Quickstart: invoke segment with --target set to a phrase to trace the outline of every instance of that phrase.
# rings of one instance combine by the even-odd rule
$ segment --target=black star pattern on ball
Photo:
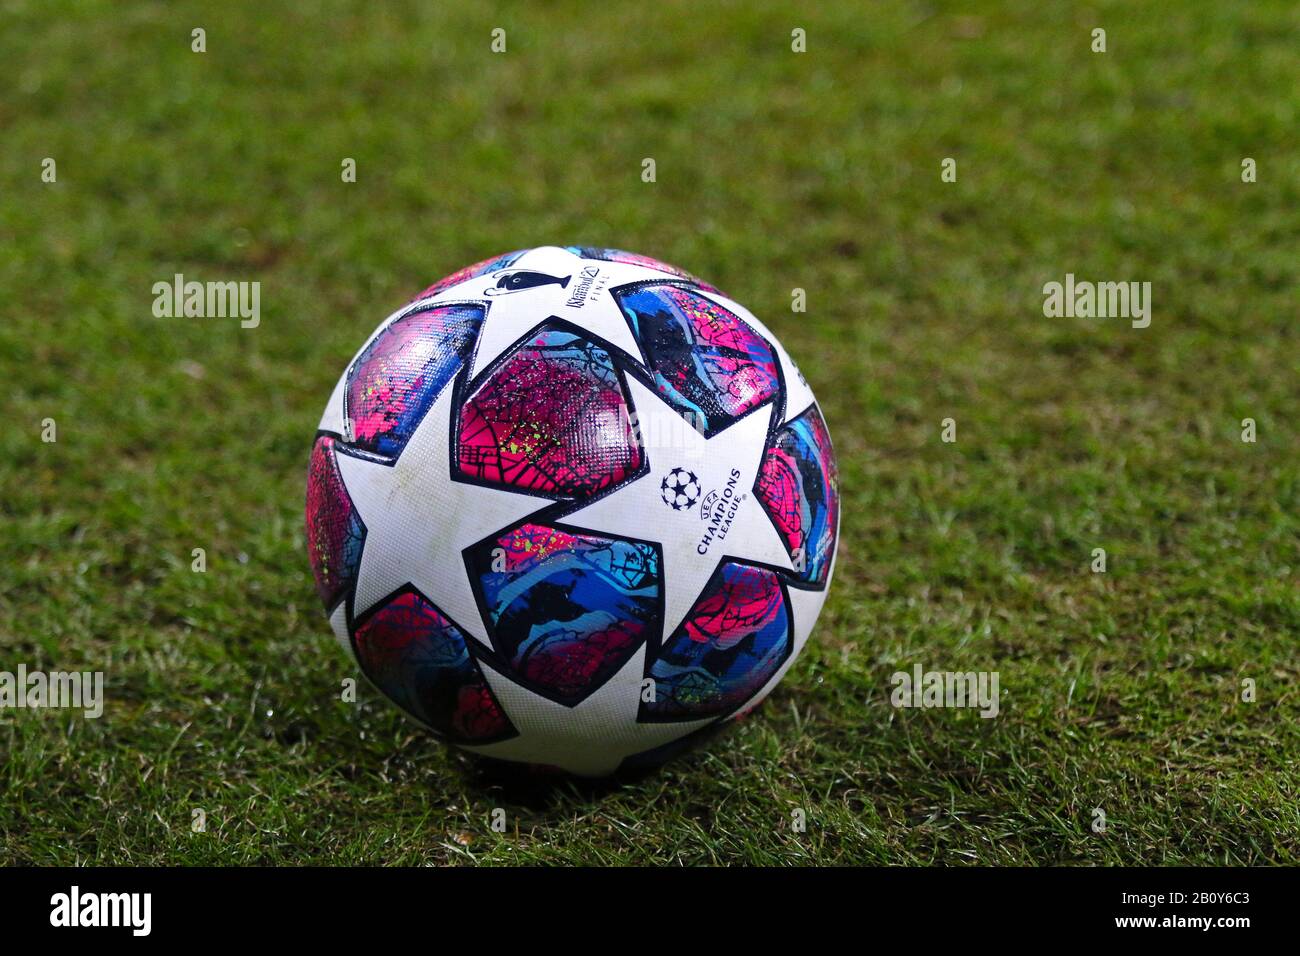
[[[689,509],[699,500],[700,490],[697,475],[678,466],[661,480],[661,499],[676,511]]]

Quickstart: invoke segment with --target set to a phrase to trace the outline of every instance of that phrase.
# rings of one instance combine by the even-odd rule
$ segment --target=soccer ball
[[[658,763],[761,701],[779,681],[809,637],[832,577],[839,516],[837,474],[829,436],[812,391],[780,344],[748,310],[693,276],[663,262],[617,250],[570,246],[522,250],[469,266],[431,286],[383,322],[345,369],[320,422],[308,472],[306,528],[311,565],[333,632],[372,683],[406,713],[450,743],[492,758],[546,765],[589,777]]]

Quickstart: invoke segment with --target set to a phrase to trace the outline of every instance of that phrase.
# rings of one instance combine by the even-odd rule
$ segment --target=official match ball
[[[384,320],[344,370],[320,422],[308,469],[305,534],[317,589],[336,637],[376,689],[434,734],[475,754],[595,776],[658,763],[759,703],[775,687],[809,638],[831,582],[840,517],[836,465],[826,424],[807,382],[772,334],[744,307],[683,270],[651,258],[610,249],[569,246],[517,251],[469,266],[432,285]]]

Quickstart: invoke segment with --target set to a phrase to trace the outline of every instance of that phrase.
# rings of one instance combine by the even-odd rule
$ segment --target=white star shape
[[[643,644],[626,664],[599,689],[572,708],[535,694],[480,661],[480,667],[497,700],[519,733],[514,738],[486,745],[463,745],[465,749],[495,758],[553,765],[582,776],[602,776],[614,772],[626,757],[662,746],[718,719],[713,717],[690,721],[637,723],[646,650]]]
[[[616,275],[619,285],[634,280],[626,267],[594,260],[585,260],[559,247],[542,247],[531,251],[503,272],[532,271],[568,279],[566,287],[551,283],[491,297],[488,315],[481,328],[470,374],[476,376],[504,352],[539,325],[554,317],[566,320],[640,361],[641,352],[628,322],[609,290]],[[471,294],[478,299],[495,284],[494,274],[487,274],[456,287],[460,296]],[[591,291],[578,305],[566,305],[584,278],[583,269],[597,269]],[[456,295],[449,288],[443,295],[456,299]],[[659,275],[646,270],[634,270],[649,275]]]
[[[486,646],[490,646],[462,555],[463,549],[483,539],[486,529],[507,528],[553,502],[547,499],[455,480],[451,458],[453,386],[448,383],[418,426],[394,465],[388,466],[342,453],[336,457],[346,487],[366,529],[354,600],[354,615],[358,615],[409,582],[414,585],[448,617]]]
[[[709,439],[690,426],[659,394],[630,377],[628,381],[649,471],[612,492],[565,515],[560,521],[565,525],[634,539],[657,541],[662,549],[661,577],[665,600],[663,640],[667,641],[690,610],[723,557],[793,570],[790,557],[776,528],[752,490],[765,450],[767,429],[773,417],[771,402],[754,410]],[[676,466],[695,472],[702,492],[701,500],[688,508],[675,511],[661,496],[661,482]],[[710,525],[701,516],[714,491],[721,497],[730,486],[733,496],[744,495],[724,538],[702,541]]]

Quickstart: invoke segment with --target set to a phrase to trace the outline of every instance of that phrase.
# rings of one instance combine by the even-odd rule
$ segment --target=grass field
[[[1300,437],[1300,345],[1296,329],[1300,8],[1290,3],[1047,3],[715,4],[372,4],[0,2],[0,396],[0,667],[106,671],[107,707],[98,721],[60,711],[0,710],[0,863],[693,863],[1120,864],[1300,863]],[[837,579],[814,639],[767,705],[707,746],[647,777],[606,786],[497,777],[420,733],[366,686],[359,705],[339,701],[340,681],[353,675],[320,614],[305,555],[302,516],[306,461],[322,406],[345,363],[377,322],[421,287],[469,262],[528,245],[577,242],[631,249],[681,264],[747,304],[780,336],[817,392],[837,445],[845,504]],[[890,674],[922,667],[999,672],[1002,713],[892,708]],[[262,321],[154,318],[152,284],[180,272],[188,278],[261,281]],[[1082,279],[1152,282],[1152,322],[1044,317],[1042,286],[1070,272]],[[488,829],[493,807],[507,811],[507,833]],[[808,313],[791,312],[793,288],[807,289]],[[191,572],[191,549],[206,549],[207,573]],[[943,158],[957,159],[957,182],[940,181]],[[791,52],[793,28],[807,30],[807,53]],[[507,52],[489,50],[494,27],[506,29]],[[1091,52],[1093,28],[1107,30],[1107,52]],[[341,181],[343,158],[357,160],[357,182]],[[206,53],[191,52],[193,28],[206,29]],[[656,159],[657,182],[641,181],[643,158]],[[1107,573],[1089,569],[1097,547],[1107,549]]]

